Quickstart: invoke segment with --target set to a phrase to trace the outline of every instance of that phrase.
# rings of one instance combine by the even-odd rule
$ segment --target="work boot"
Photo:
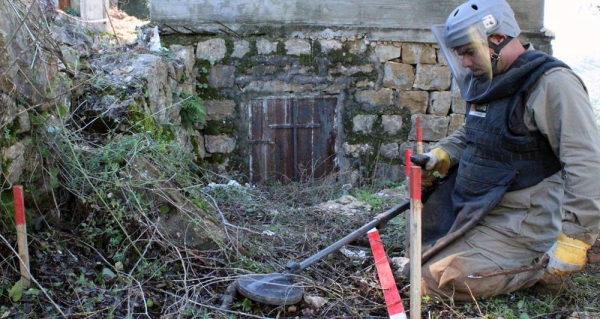
[[[544,275],[536,282],[532,288],[537,294],[544,295],[549,295],[556,296],[567,292],[571,281],[568,275],[562,276],[545,272],[544,271]]]

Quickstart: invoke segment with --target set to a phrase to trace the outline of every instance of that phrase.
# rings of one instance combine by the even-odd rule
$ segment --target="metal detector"
[[[373,228],[380,227],[410,207],[410,200],[406,200],[401,203],[378,215],[370,222],[310,257],[299,263],[293,260],[287,265],[282,273],[260,274],[250,274],[241,276],[237,282],[237,290],[244,296],[250,299],[261,303],[273,305],[290,305],[298,303],[302,299],[304,292],[304,288],[294,281],[294,277],[309,266],[341,248],[366,233]]]

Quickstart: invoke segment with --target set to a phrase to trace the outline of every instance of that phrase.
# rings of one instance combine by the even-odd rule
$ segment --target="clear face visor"
[[[491,85],[492,79],[492,67],[490,50],[488,44],[487,36],[482,24],[478,23],[467,28],[460,38],[456,37],[454,43],[458,43],[458,46],[451,46],[447,43],[445,35],[444,25],[436,25],[432,27],[433,34],[443,54],[460,89],[461,95],[465,101],[472,101],[484,95],[488,90]]]

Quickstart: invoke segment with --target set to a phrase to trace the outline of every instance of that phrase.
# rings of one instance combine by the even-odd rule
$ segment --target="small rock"
[[[327,300],[324,298],[317,296],[306,296],[305,294],[304,299],[304,301],[310,306],[315,309],[317,309],[322,308],[326,303],[327,305]]]
[[[342,247],[340,250],[341,253],[348,258],[353,259],[363,260],[365,259],[366,255],[365,251],[361,250],[351,250],[345,247]]]
[[[390,259],[391,268],[393,269],[394,275],[396,277],[408,277],[409,275],[410,269],[409,264],[410,260],[409,258],[401,257],[395,257]]]

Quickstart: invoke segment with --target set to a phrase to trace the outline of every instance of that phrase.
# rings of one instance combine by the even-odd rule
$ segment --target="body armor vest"
[[[513,79],[518,84],[511,87],[513,92],[482,103],[469,103],[469,109],[465,125],[467,141],[467,146],[460,161],[457,184],[465,191],[479,193],[483,190],[496,185],[508,185],[507,191],[517,190],[532,186],[557,172],[561,169],[560,162],[553,152],[547,139],[538,131],[529,131],[524,122],[523,118],[528,89],[534,84],[545,71],[551,68],[560,66],[567,67],[563,63],[543,53],[536,51],[527,51],[511,65],[511,70],[517,70],[523,68],[532,69],[529,65],[533,63],[535,67],[524,77]]]

